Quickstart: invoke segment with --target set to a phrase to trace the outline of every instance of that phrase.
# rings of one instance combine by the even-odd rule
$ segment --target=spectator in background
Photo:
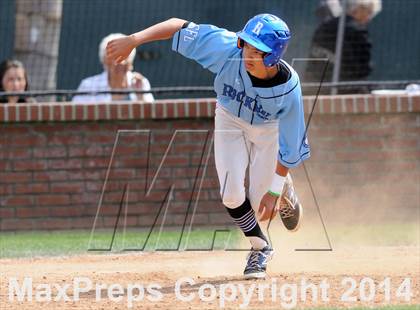
[[[106,57],[106,47],[109,41],[123,36],[123,34],[115,33],[104,37],[99,46],[99,57],[101,64],[102,62],[105,71],[100,74],[86,78],[82,80],[77,90],[89,92],[123,89],[151,90],[150,84],[147,78],[137,72],[133,72],[133,64],[136,53],[135,48],[127,59],[122,64],[116,64]],[[153,102],[154,98],[151,93],[141,94],[129,93],[131,94],[106,94],[78,95],[73,98],[72,102],[107,102],[123,100]]]
[[[340,70],[339,81],[359,81],[367,78],[372,71],[371,56],[371,50],[372,46],[369,37],[367,26],[373,17],[381,11],[382,4],[380,0],[347,0],[345,10],[346,16]],[[323,82],[331,82],[334,68],[336,42],[340,16],[333,17],[322,23],[315,31],[312,41],[309,58],[328,58],[329,62],[325,77]],[[325,65],[325,62],[315,61],[310,61],[307,65],[304,82],[320,82]],[[365,87],[353,87],[340,90],[339,93],[363,93],[369,90]],[[304,94],[313,93],[314,89],[311,91],[305,89]],[[330,93],[325,89],[321,89],[321,93]]]
[[[320,0],[317,8],[316,9],[316,14],[321,24],[333,18],[340,16],[342,12],[342,9],[341,4],[339,0]]]
[[[20,61],[16,60],[4,60],[0,65],[0,92],[21,92],[29,90],[29,85],[28,80],[27,73],[23,65]],[[7,103],[12,104],[19,103],[32,102],[36,101],[33,98],[25,96],[2,96],[0,99],[0,103]]]

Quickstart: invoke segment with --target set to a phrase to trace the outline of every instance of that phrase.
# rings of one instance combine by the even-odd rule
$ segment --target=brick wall
[[[97,215],[96,227],[113,227],[118,216],[130,226],[147,226],[153,223],[159,212],[158,222],[165,216],[165,224],[182,226],[188,213],[187,223],[194,212],[194,225],[231,223],[220,202],[212,148],[212,138],[214,99],[193,100],[164,100],[151,104],[129,103],[78,105],[67,103],[9,106],[0,106],[0,230],[91,228]],[[418,210],[420,197],[419,187],[420,177],[420,96],[372,96],[321,96],[316,106],[309,130],[312,156],[305,166],[318,202],[324,209],[327,218],[335,220],[338,209],[349,208],[354,210],[355,216],[367,207],[388,212],[394,208],[401,210]],[[314,208],[314,203],[305,169],[301,166],[293,171],[296,185],[302,200],[308,208]],[[312,109],[314,97],[305,97],[305,109],[307,113]],[[171,201],[165,214],[165,199]]]

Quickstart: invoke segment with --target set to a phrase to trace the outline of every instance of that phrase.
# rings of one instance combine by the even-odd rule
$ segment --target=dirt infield
[[[269,267],[269,276],[266,280],[244,281],[240,278],[244,265],[245,252],[227,252],[223,251],[203,252],[163,252],[97,255],[87,255],[68,257],[21,259],[0,259],[1,268],[0,309],[127,309],[130,305],[134,309],[276,309],[294,305],[292,296],[296,296],[295,300],[297,308],[322,307],[349,307],[362,306],[377,307],[393,304],[405,304],[416,305],[420,304],[420,272],[419,267],[420,255],[418,246],[362,246],[360,247],[338,247],[329,252],[297,252],[292,248],[285,248],[277,252]],[[41,288],[36,288],[37,284],[57,284],[52,289],[52,298],[58,297],[59,287],[69,286],[65,292],[70,301],[59,300],[48,302],[30,301],[18,302],[16,294],[12,303],[9,298],[10,278],[17,278],[21,287],[25,276],[33,278],[34,298]],[[131,283],[146,287],[155,284],[154,289],[146,290],[142,299],[129,304],[127,295]],[[87,277],[92,283],[92,288],[86,293],[81,293],[78,301],[74,300],[74,280],[79,277]],[[411,299],[406,302],[403,296],[397,296],[397,290],[405,278],[410,278]],[[118,288],[114,288],[115,296],[121,295],[121,301],[111,301],[106,287],[95,288],[99,284],[120,284],[124,291],[118,292]],[[313,297],[310,289],[302,295],[307,297],[306,302],[301,295],[303,284],[316,286],[318,291]],[[328,299],[323,299],[320,284],[324,281],[330,288],[325,289]],[[342,280],[351,276],[357,287],[350,291],[351,279]],[[175,292],[177,285],[182,282],[179,297]],[[383,281],[389,277],[388,293]],[[293,295],[292,285],[295,283],[297,295]],[[356,301],[341,301],[346,296]],[[180,300],[191,296],[191,301]],[[134,291],[135,297],[142,289]],[[250,297],[248,303],[244,296]],[[81,286],[86,285],[86,278]],[[204,293],[200,298],[199,291]]]

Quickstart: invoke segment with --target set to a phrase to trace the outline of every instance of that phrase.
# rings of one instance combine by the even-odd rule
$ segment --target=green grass
[[[36,231],[30,232],[0,233],[0,258],[11,257],[55,256],[72,255],[87,253],[93,254],[97,253],[122,252],[126,249],[135,249],[147,251],[152,251],[157,249],[176,250],[179,242],[180,230],[163,231],[160,238],[158,247],[156,244],[158,239],[158,231],[153,231],[144,247],[149,232],[128,230],[124,236],[123,231],[118,231],[112,246],[112,251],[88,251],[90,236],[90,231],[62,231],[42,232]],[[327,229],[332,241],[333,246],[341,244],[387,246],[419,245],[419,223],[374,223],[370,225],[355,224],[351,225],[340,225],[336,224],[328,225]],[[211,248],[214,230],[210,229],[193,230],[189,239],[188,249],[206,250]],[[91,249],[109,249],[113,231],[96,231],[90,244]],[[241,245],[242,236],[239,230],[232,228],[228,248],[238,249]],[[319,233],[320,227],[316,226],[311,227],[307,226],[302,229],[307,229],[304,234],[297,236],[294,240],[298,238],[311,239],[307,236],[324,236]],[[228,237],[228,233],[218,233],[214,245],[214,249],[223,249]],[[277,231],[274,226],[271,231],[273,242],[286,236],[283,227],[279,226]],[[180,250],[185,248],[187,234],[185,232],[180,245]]]
[[[419,245],[419,238],[420,226],[418,222],[408,222],[404,223],[385,223],[357,224],[336,226],[332,225],[326,227],[331,230],[331,236],[335,242],[341,243],[351,241],[368,245],[385,246],[400,246]]]
[[[0,258],[25,257],[74,255],[86,253],[120,253],[127,249],[134,249],[138,251],[171,250],[176,250],[178,246],[181,234],[181,230],[175,231],[162,231],[159,239],[159,232],[153,232],[147,241],[148,231],[136,231],[130,230],[125,233],[125,238],[123,232],[117,232],[111,250],[97,251],[100,249],[109,249],[111,245],[113,232],[111,231],[98,231],[94,233],[91,244],[90,242],[90,231],[61,231],[41,232],[37,231],[31,232],[3,233],[0,236]],[[214,230],[195,230],[190,233],[187,250],[205,250],[211,248],[214,232]],[[217,233],[214,245],[214,249],[223,249],[226,243],[229,248],[237,248],[238,243],[240,242],[241,236],[238,231],[232,230],[230,237],[228,237],[228,233]],[[187,233],[185,232],[180,244],[180,249],[184,249],[187,244]]]
[[[325,226],[333,248],[336,249],[346,247],[397,247],[401,246],[420,247],[420,223],[411,221],[405,223],[397,222],[375,223],[370,224],[333,222],[328,221]],[[285,233],[285,229],[280,225],[273,226],[270,233],[273,243],[276,247],[286,244],[292,244],[297,248],[326,248],[328,244],[322,225],[318,219],[311,218],[304,223],[297,234],[291,234]]]

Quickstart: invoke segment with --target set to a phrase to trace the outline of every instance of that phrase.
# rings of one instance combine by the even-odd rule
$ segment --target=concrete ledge
[[[186,99],[158,100],[154,103],[130,102],[98,103],[75,104],[70,102],[44,103],[9,105],[0,105],[0,123],[19,122],[61,122],[84,121],[119,120],[156,119],[210,118],[214,116],[215,98],[206,98],[202,99]],[[382,113],[403,113],[420,112],[420,96],[397,95],[389,96],[367,95],[341,95],[337,96],[319,96],[314,110],[314,114],[359,114]],[[304,100],[305,113],[312,111],[315,101],[315,96],[306,96]]]

